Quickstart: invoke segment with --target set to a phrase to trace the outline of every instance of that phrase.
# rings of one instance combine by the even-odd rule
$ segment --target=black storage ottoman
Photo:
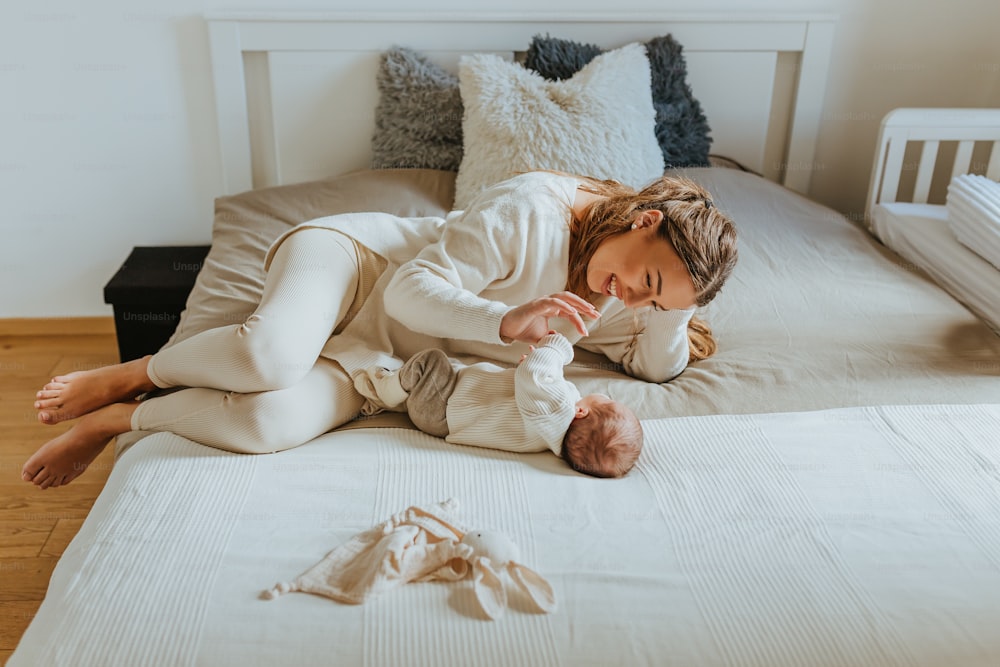
[[[210,246],[159,246],[155,247],[135,247],[118,271],[104,287],[104,301],[113,306],[120,361],[124,362],[154,353],[164,345],[175,330],[187,300]]]

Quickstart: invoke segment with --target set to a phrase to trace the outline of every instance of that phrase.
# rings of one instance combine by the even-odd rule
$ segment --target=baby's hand
[[[529,353],[522,354],[519,360],[519,364],[523,362],[527,357],[530,352],[532,352],[536,349],[534,345],[529,345]]]

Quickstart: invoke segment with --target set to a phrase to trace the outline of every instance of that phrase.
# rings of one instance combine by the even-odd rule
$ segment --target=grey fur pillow
[[[681,45],[669,35],[650,40],[645,46],[652,73],[651,92],[656,115],[656,135],[667,167],[709,166],[708,157],[711,145],[710,129],[699,102],[694,96],[686,80],[687,73]],[[525,66],[546,78],[557,80],[569,78],[603,51],[597,46],[546,36],[535,36],[526,54]]]
[[[462,156],[462,106],[458,78],[411,49],[396,47],[382,53],[376,82],[380,96],[375,111],[375,130],[372,142],[373,153],[372,168],[422,168],[458,171]]]

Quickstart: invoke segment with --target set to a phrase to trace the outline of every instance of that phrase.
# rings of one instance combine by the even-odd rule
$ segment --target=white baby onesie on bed
[[[576,404],[581,397],[577,388],[563,378],[563,367],[573,360],[573,347],[561,334],[551,334],[544,337],[516,368],[502,369],[490,363],[475,364],[460,370],[455,388],[447,404],[448,442],[521,452],[536,452],[550,450],[557,454],[561,453],[563,437],[574,417]]]

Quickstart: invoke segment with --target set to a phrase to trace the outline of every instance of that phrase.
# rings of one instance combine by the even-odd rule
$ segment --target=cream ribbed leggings
[[[334,362],[319,356],[326,341],[352,305],[359,283],[358,257],[350,238],[326,229],[304,229],[288,236],[276,250],[266,276],[261,300],[255,312],[243,323],[204,331],[152,356],[147,375],[157,387],[190,387],[140,402],[132,417],[132,429],[172,432],[203,444],[240,453],[267,453],[295,447],[352,419],[359,413],[363,399],[354,388],[351,378]]]

